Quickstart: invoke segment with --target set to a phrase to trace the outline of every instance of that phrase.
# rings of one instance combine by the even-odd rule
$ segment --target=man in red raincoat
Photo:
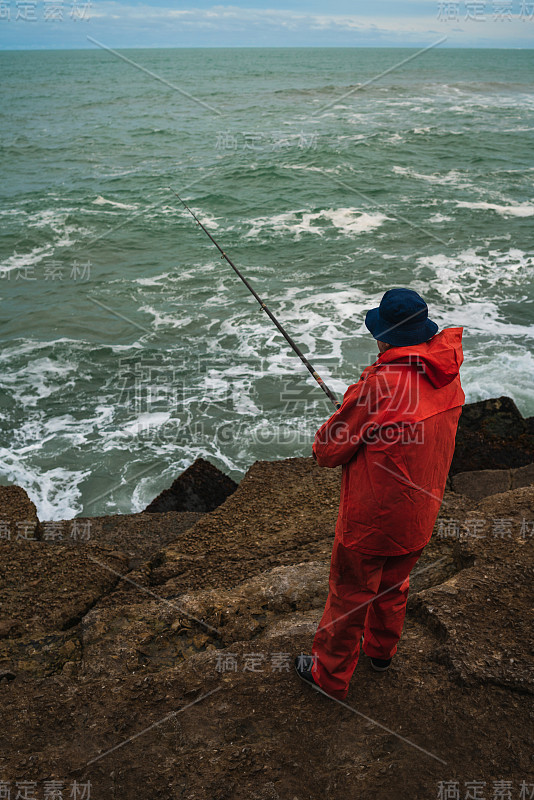
[[[409,574],[429,541],[441,503],[454,450],[457,426],[465,398],[458,373],[463,359],[461,341],[463,328],[446,328],[437,334],[438,326],[428,318],[427,303],[414,291],[400,287],[385,292],[379,307],[369,310],[364,323],[378,343],[380,353],[376,362],[364,370],[358,382],[348,387],[341,406],[317,431],[312,451],[320,467],[342,466],[341,496],[330,568],[329,592],[324,612],[312,644],[312,654],[295,658],[295,670],[307,683],[335,698],[344,700],[359,656],[361,635],[364,651],[376,671],[388,669],[402,632],[409,586]]]

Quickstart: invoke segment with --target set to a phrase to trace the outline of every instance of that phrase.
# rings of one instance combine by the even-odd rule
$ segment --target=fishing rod
[[[269,317],[301,360],[322,389],[334,405],[336,409],[340,408],[341,404],[313,367],[297,345],[286,331],[261,298],[223,250],[214,238],[180,196],[172,189],[170,189],[176,196],[221,253],[221,258],[226,260],[238,276],[256,299],[261,307]]]

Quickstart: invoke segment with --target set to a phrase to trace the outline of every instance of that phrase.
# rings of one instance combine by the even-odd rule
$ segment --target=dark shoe
[[[320,688],[315,681],[312,674],[312,669],[314,662],[313,656],[302,655],[296,657],[294,661],[295,670],[300,678],[311,685],[315,688],[320,689]]]
[[[371,657],[370,662],[371,660],[371,665],[374,670],[378,672],[382,672],[386,671],[390,666],[393,658],[387,659],[380,659]]]
[[[302,655],[296,657],[294,661],[295,671],[300,678],[317,691],[332,699],[337,699],[331,695],[321,688],[315,681],[312,674],[312,669],[314,662],[314,656]]]

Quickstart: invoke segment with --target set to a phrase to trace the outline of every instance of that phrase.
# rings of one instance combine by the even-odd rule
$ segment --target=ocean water
[[[255,460],[309,454],[314,431],[334,409],[258,305],[170,190],[178,190],[282,322],[322,376],[339,396],[376,357],[376,345],[363,326],[364,313],[392,286],[409,286],[423,294],[439,327],[463,325],[465,360],[461,375],[468,402],[503,394],[513,397],[524,416],[534,413],[533,305],[534,51],[431,50],[376,78],[417,51],[393,49],[214,49],[120,51],[134,64],[95,46],[94,51],[0,52],[3,81],[0,286],[1,306],[0,481],[24,486],[44,519],[138,511],[199,455],[207,458],[238,480]]]

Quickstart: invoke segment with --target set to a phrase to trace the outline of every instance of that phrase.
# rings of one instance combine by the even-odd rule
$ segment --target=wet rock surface
[[[488,496],[524,486],[534,484],[534,462],[519,468],[507,470],[480,470],[458,473],[450,477],[450,485],[455,492],[462,494],[474,500],[480,500]]]
[[[340,470],[320,469],[311,457],[253,464],[238,488],[221,505],[204,515],[173,512],[90,519],[91,537],[72,537],[69,522],[57,526],[55,539],[42,522],[38,541],[0,541],[2,577],[0,624],[0,780],[36,782],[41,797],[45,780],[64,782],[66,797],[74,781],[91,784],[91,798],[222,800],[306,800],[360,798],[367,800],[438,798],[440,782],[451,782],[486,781],[486,796],[492,797],[493,781],[510,781],[518,798],[522,780],[532,784],[531,737],[533,677],[532,577],[534,530],[534,485],[521,486],[478,500],[447,490],[432,539],[413,572],[404,633],[390,671],[377,675],[362,654],[344,706],[306,688],[293,672],[293,656],[308,652],[324,606],[340,486]],[[14,523],[32,511],[22,489],[12,493]]]
[[[473,559],[473,563],[439,585],[420,592],[411,599],[411,610],[431,626],[443,643],[436,650],[436,657],[449,666],[459,681],[468,684],[484,682],[508,687],[530,694],[534,694],[534,640],[533,636],[534,578],[534,485],[487,497],[466,515],[465,522],[472,532],[460,545],[464,553]]]

